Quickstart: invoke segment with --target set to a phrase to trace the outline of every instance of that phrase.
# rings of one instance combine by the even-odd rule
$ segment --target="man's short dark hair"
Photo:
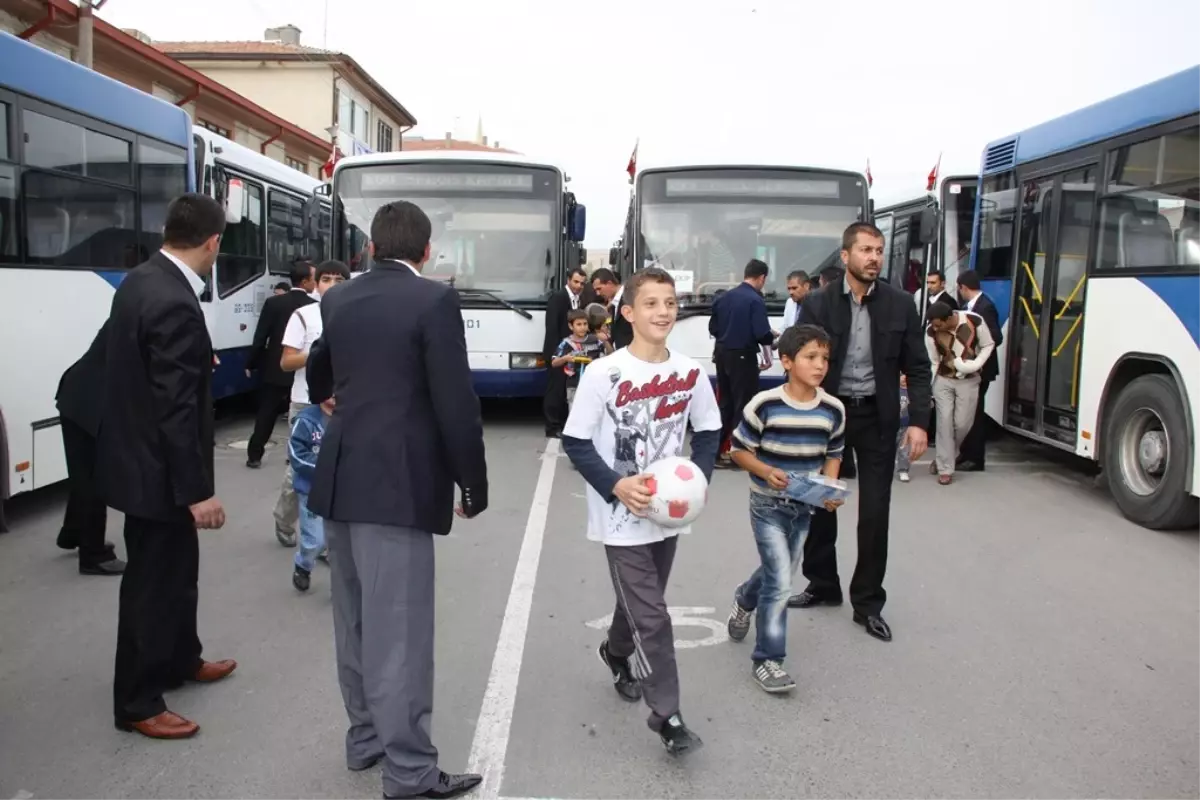
[[[812,324],[798,324],[785,329],[778,339],[777,346],[780,356],[794,360],[799,352],[809,343],[814,341],[827,348],[830,346],[830,338],[823,327]]]
[[[787,275],[787,281],[790,281],[794,279],[799,281],[802,283],[809,282],[810,279],[808,273],[802,270],[794,270]]]
[[[396,201],[381,206],[374,216],[371,226],[371,240],[374,245],[374,259],[405,261],[415,265],[422,261],[430,241],[432,229],[430,219],[419,206],[407,201]]]
[[[315,270],[315,279],[318,283],[323,275],[331,275],[340,276],[345,280],[350,280],[350,270],[348,266],[342,262],[337,260],[328,260],[317,266]]]
[[[843,278],[843,269],[836,266],[829,266],[822,270],[819,277],[829,284],[835,283]]]
[[[184,250],[191,250],[201,246],[212,237],[223,234],[226,227],[225,211],[217,201],[205,195],[196,193],[187,193],[176,198],[168,205],[163,233],[163,245]]]
[[[304,259],[296,259],[291,265],[289,273],[290,282],[293,287],[298,287],[313,274],[313,268],[312,263]]]
[[[937,269],[932,269],[927,272],[927,277],[937,277],[940,281],[945,282],[945,278],[944,274],[941,270]]]
[[[274,290],[287,292],[289,288],[289,282],[280,281],[273,286]]]
[[[981,290],[981,283],[978,273],[974,270],[968,270],[959,274],[956,281],[957,285],[975,291]]]
[[[862,221],[858,221],[851,224],[845,229],[842,238],[842,250],[847,252],[851,250],[857,240],[859,233],[863,233],[867,234],[873,238],[884,239],[882,231],[874,224]]]
[[[948,319],[953,313],[953,309],[946,303],[942,301],[938,301],[931,306],[928,312],[927,317],[929,321],[940,321]]]
[[[573,324],[574,321],[582,319],[583,320],[589,320],[588,312],[584,309],[573,309],[569,311],[568,310],[567,319],[569,325]]]
[[[567,277],[568,283],[571,278],[577,274],[582,276],[586,281],[588,276],[586,270],[579,266],[575,266],[568,270]]]
[[[751,259],[747,264],[744,270],[744,279],[755,279],[769,275],[769,268],[766,263],[758,259]]]
[[[675,282],[672,276],[664,269],[657,267],[648,267],[634,273],[626,282],[622,296],[622,305],[633,306],[638,292],[642,286],[651,283],[665,284],[675,288]]]
[[[617,279],[615,274],[610,268],[601,267],[593,271],[590,276],[590,280],[593,284],[597,281],[604,283],[617,283]]]

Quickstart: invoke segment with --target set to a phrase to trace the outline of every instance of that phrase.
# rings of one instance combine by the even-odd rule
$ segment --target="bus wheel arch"
[[[1191,477],[1194,460],[1194,423],[1190,415],[1190,405],[1175,365],[1167,359],[1143,354],[1129,354],[1120,361],[1108,379],[1101,401],[1099,456],[1113,498],[1126,517],[1149,529],[1173,529],[1194,527],[1200,517],[1200,499],[1190,496]]]

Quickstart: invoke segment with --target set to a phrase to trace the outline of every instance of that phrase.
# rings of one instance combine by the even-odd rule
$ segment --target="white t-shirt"
[[[563,435],[592,441],[600,457],[623,478],[640,473],[658,459],[681,455],[689,422],[695,431],[715,431],[721,428],[720,413],[709,379],[697,360],[672,352],[666,362],[651,363],[640,360],[624,348],[590,363],[581,375]],[[690,533],[690,526],[668,530],[633,514],[618,500],[608,503],[589,484],[587,488],[588,538],[608,545],[629,546],[658,542],[677,534]]]
[[[322,321],[319,303],[313,303],[301,307],[294,312],[288,322],[282,341],[282,345],[300,350],[307,356],[313,343],[319,338],[322,332]],[[294,373],[294,380],[291,395],[292,403],[310,404],[306,372],[303,367]]]

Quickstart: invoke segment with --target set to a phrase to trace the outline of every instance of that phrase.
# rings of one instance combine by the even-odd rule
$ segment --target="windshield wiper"
[[[534,317],[528,311],[504,299],[491,290],[476,288],[471,288],[455,287],[461,295],[485,297],[504,307],[517,313],[526,319],[531,319]]]

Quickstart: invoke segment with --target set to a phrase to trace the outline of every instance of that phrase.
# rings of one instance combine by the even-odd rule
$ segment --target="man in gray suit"
[[[472,386],[458,291],[447,285],[420,277],[430,253],[431,222],[417,205],[399,201],[380,208],[371,227],[371,271],[327,291],[322,300],[323,335],[313,346],[306,366],[312,403],[334,396],[338,404],[324,436],[309,497],[309,509],[324,519],[330,558],[339,680],[350,723],[346,741],[348,768],[361,771],[384,759],[384,797],[449,798],[468,792],[482,781],[479,775],[450,775],[440,769],[430,736],[434,669],[434,535],[448,534],[454,513],[474,518],[487,507],[487,479],[480,405]],[[461,487],[461,504],[454,506],[454,485]]]

